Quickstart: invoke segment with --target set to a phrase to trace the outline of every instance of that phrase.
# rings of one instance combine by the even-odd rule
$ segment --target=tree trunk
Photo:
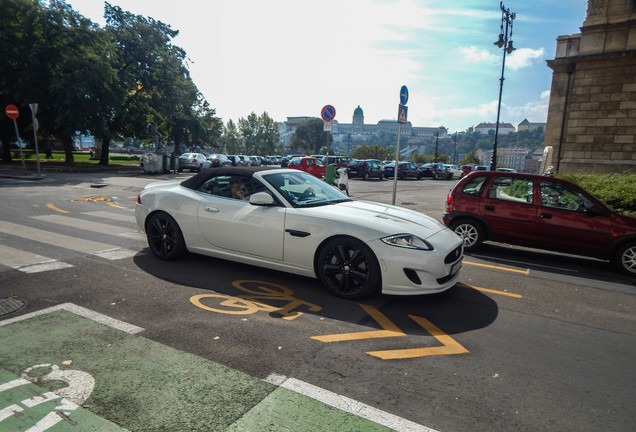
[[[107,166],[109,163],[109,153],[110,137],[103,137],[102,141],[102,145],[100,158],[99,165]]]

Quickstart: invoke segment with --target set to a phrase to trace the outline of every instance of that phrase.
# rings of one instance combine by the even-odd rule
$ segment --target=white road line
[[[110,317],[71,303],[65,303],[37,311],[31,313],[0,321],[0,327],[32,318],[32,317],[44,315],[55,311],[64,310],[89,319],[130,334],[136,334],[144,331],[144,328],[139,327]]]
[[[60,234],[45,230],[39,229],[4,221],[0,221],[0,232],[54,246],[89,254],[95,254],[107,252],[111,252],[115,250],[125,250],[112,245],[83,239],[76,237]],[[118,258],[110,258],[107,253],[104,257],[107,259],[120,259]]]
[[[52,214],[53,215],[32,216],[31,219],[39,220],[50,223],[71,227],[75,229],[80,229],[99,233],[112,234],[119,234],[123,230],[115,225],[90,221],[84,219]],[[129,219],[131,222],[135,222]]]
[[[71,267],[73,265],[62,262],[40,255],[3,245],[0,245],[0,264],[16,269],[25,273],[34,273]]]
[[[82,212],[82,214],[90,216],[98,217],[106,219],[110,219],[125,222],[132,222],[136,224],[134,214],[124,214],[120,212],[96,211],[92,212]]]
[[[288,378],[283,375],[272,374],[266,378],[266,381],[308,397],[343,411],[347,412],[374,422],[392,429],[398,432],[436,432],[435,430],[383,411],[377,409],[357,401],[330,391],[321,388],[294,378]]]

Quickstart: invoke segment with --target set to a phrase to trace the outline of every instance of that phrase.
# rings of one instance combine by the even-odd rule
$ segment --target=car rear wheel
[[[181,230],[176,221],[169,215],[163,212],[159,212],[152,215],[146,224],[146,231],[148,243],[154,255],[160,259],[165,260],[175,260],[183,256],[187,251]]]
[[[636,242],[632,242],[624,245],[620,247],[615,256],[614,262],[617,267],[623,272],[629,274],[633,276],[636,275]]]
[[[375,256],[369,247],[359,240],[348,237],[337,237],[327,242],[322,248],[318,256],[316,271],[322,283],[330,292],[339,297],[350,299],[359,299],[370,295],[380,290],[381,282],[380,268]]]
[[[450,227],[457,235],[461,237],[464,242],[464,251],[471,251],[478,248],[484,240],[484,229],[478,222],[468,219],[464,219],[452,223]]]

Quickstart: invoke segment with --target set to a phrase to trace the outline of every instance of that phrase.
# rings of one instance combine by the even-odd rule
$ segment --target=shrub
[[[636,216],[636,174],[560,174],[556,176],[577,184],[588,191],[609,206],[622,213]]]

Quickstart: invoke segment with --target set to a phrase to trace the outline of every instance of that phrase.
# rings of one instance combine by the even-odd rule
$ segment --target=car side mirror
[[[249,203],[253,205],[262,206],[273,206],[275,203],[274,199],[271,195],[266,192],[258,192],[251,195],[249,199]]]
[[[584,212],[589,216],[609,216],[608,212],[601,208],[596,205],[592,205],[591,207],[587,208]]]

